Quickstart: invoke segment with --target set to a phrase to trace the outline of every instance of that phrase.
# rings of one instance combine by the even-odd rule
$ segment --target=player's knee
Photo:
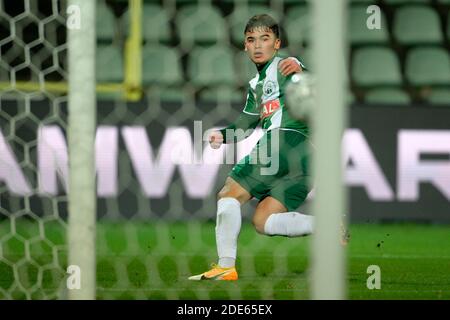
[[[225,184],[223,188],[218,192],[217,196],[217,200],[219,200],[223,198],[227,198],[229,197],[237,199],[241,204],[245,203],[247,197],[245,193],[237,188],[234,188],[228,184]]]
[[[229,197],[229,191],[228,193],[226,189],[225,191],[225,187],[221,189],[217,194],[217,200],[219,200],[226,197]]]
[[[218,193],[217,196],[217,200],[219,200],[223,198],[232,196],[230,190],[231,192],[230,184],[227,182],[226,181],[224,185]]]
[[[256,231],[260,234],[265,234],[265,225],[266,219],[255,214],[253,217],[252,222],[253,225]]]

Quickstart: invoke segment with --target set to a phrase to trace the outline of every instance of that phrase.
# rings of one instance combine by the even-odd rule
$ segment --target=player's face
[[[280,48],[281,42],[270,29],[256,28],[250,32],[245,32],[245,43],[244,41],[245,50],[252,61],[256,64],[262,64],[270,60],[279,48]]]

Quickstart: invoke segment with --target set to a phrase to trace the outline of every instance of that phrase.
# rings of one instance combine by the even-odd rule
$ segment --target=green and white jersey
[[[254,78],[249,81],[249,85],[246,103],[243,112],[248,115],[259,116],[259,120],[263,129],[270,130],[279,128],[281,130],[293,130],[308,136],[309,132],[307,124],[300,120],[292,118],[288,111],[285,101],[285,88],[291,76],[284,76],[279,72],[278,63],[285,58],[275,55],[270,61],[266,63],[262,70],[258,71]]]

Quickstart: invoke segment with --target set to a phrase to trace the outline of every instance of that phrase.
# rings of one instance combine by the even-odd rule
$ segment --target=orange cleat
[[[212,269],[201,274],[192,276],[187,279],[196,281],[205,280],[215,280],[234,281],[238,280],[238,274],[235,267],[225,268],[223,268],[213,263],[212,268]]]

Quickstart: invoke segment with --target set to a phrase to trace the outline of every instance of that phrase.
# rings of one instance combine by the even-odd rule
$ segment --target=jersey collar
[[[278,56],[278,51],[276,51],[270,60],[263,64],[258,66],[259,65],[256,65],[257,69],[260,74],[266,71],[267,68],[271,63],[274,59],[274,58]]]

